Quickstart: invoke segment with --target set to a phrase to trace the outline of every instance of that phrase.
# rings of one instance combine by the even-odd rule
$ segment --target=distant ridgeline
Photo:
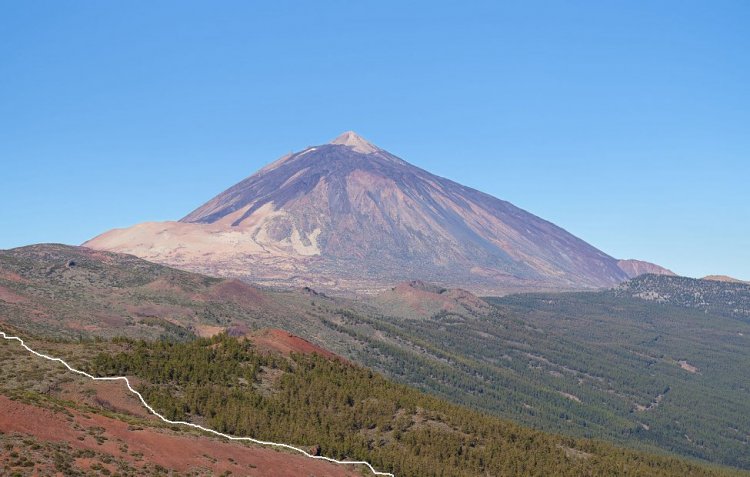
[[[699,309],[706,312],[750,320],[750,284],[742,282],[711,279],[696,279],[676,276],[654,275],[650,274],[641,276],[620,285],[613,291],[616,295],[633,297],[682,307]]]

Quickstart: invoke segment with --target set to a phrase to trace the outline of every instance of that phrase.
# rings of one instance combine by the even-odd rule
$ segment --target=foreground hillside
[[[63,355],[75,365],[101,375],[122,374],[137,377],[138,388],[155,408],[170,418],[191,420],[229,433],[292,443],[328,456],[371,460],[377,467],[405,476],[538,475],[603,475],[706,476],[739,475],[731,471],[616,448],[599,442],[564,438],[530,430],[428,396],[404,386],[394,384],[366,369],[315,354],[284,354],[259,352],[251,341],[219,335],[211,339],[197,339],[182,343],[162,341],[142,342],[51,343],[33,339],[33,347]],[[1,468],[22,475],[73,475],[77,472],[102,475],[158,475],[173,471],[188,475],[312,475],[341,476],[365,470],[340,467],[266,449],[226,443],[158,423],[112,383],[85,382],[56,366],[31,359],[16,343],[1,342],[3,380],[0,384],[0,403],[12,419],[0,418]]]
[[[333,477],[362,476],[360,469],[310,459],[300,455],[258,446],[234,443],[174,426],[167,426],[150,414],[122,383],[95,382],[71,373],[59,364],[33,357],[17,343],[0,340],[0,476],[113,476],[172,475],[176,476],[241,475],[263,477],[296,477],[300,476]],[[73,362],[81,362],[84,357],[91,357],[105,349],[116,351],[123,346],[99,342],[67,343],[32,340],[33,346]],[[0,320],[0,327],[7,328]]]
[[[597,438],[652,452],[670,452],[749,469],[747,447],[750,443],[750,402],[745,371],[750,365],[750,323],[734,316],[635,297],[617,292],[518,295],[484,301],[463,290],[446,289],[419,282],[403,283],[366,302],[330,297],[309,289],[278,291],[257,288],[235,281],[210,278],[157,265],[130,256],[55,245],[42,245],[0,252],[0,314],[6,322],[38,336],[72,338],[95,336],[187,341],[221,332],[252,336],[259,348],[285,349],[295,342],[279,332],[258,332],[266,327],[284,330],[390,378],[453,402],[470,406],[536,429],[580,437]]]

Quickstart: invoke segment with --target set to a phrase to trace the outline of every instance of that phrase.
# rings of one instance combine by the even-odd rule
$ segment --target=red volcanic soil
[[[236,303],[241,305],[260,306],[268,304],[268,297],[260,290],[248,284],[236,279],[232,279],[223,281],[212,288],[209,295],[211,298]]]
[[[7,303],[15,304],[24,303],[28,301],[25,297],[21,296],[6,288],[0,285],[0,301],[3,301]]]
[[[248,338],[260,351],[275,352],[287,355],[292,353],[311,354],[316,354],[329,359],[335,359],[344,360],[341,357],[304,339],[279,329],[265,329],[252,334]]]
[[[38,440],[64,442],[76,449],[107,453],[140,469],[147,463],[159,465],[180,472],[202,469],[207,469],[213,476],[229,471],[234,475],[289,477],[306,476],[353,476],[360,475],[354,467],[343,466],[258,446],[248,446],[207,437],[177,434],[171,431],[136,427],[115,419],[95,414],[86,414],[68,408],[68,414],[13,401],[4,396],[0,396],[0,431],[7,434],[15,433],[34,437]],[[142,454],[142,458],[135,458],[134,455]],[[86,462],[77,462],[85,467]]]
[[[89,382],[83,385],[77,380],[62,384],[56,396],[62,399],[88,405],[94,408],[101,408],[106,410],[123,414],[128,414],[142,418],[151,419],[158,423],[158,418],[148,412],[136,395],[128,391],[122,381],[111,381]],[[131,385],[138,386],[140,381],[136,378],[130,376]]]
[[[490,310],[490,306],[485,302],[473,294],[463,289],[445,289],[417,280],[400,283],[395,287],[381,294],[378,298],[381,303],[389,305],[422,315],[430,316],[439,311],[456,312],[468,311],[481,315],[487,314]]]
[[[2,271],[4,272],[0,272],[0,279],[18,283],[25,283],[29,281],[27,280],[16,273],[11,272],[7,271]]]
[[[405,282],[397,285],[393,290],[394,294],[400,298],[408,309],[418,313],[428,313],[427,306],[434,306],[436,303],[436,297],[437,293],[418,287],[411,286],[411,283]],[[445,306],[441,299],[439,305],[444,308]]]
[[[200,294],[193,294],[188,292],[185,288],[185,284],[179,283],[178,281],[167,278],[159,278],[145,285],[145,288],[151,291],[165,293],[163,292],[179,294],[186,298],[191,298],[199,301],[204,297]]]

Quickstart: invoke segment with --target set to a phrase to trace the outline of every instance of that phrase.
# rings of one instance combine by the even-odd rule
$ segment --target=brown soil
[[[376,303],[386,306],[386,312],[394,312],[400,315],[429,317],[441,311],[460,314],[471,313],[479,315],[487,315],[491,309],[488,304],[468,291],[461,289],[448,289],[442,290],[438,287],[418,281],[402,282],[390,290],[384,292],[376,298]]]
[[[689,363],[685,360],[681,360],[677,362],[681,368],[682,369],[690,373],[694,374],[698,372],[699,368]]]
[[[81,404],[87,404],[95,408],[101,408],[113,412],[151,419],[158,423],[158,419],[148,412],[134,393],[129,392],[122,381],[108,381],[90,382],[83,385],[78,381],[73,381],[61,385],[56,397]],[[137,386],[138,379],[130,377],[131,385]]]
[[[212,288],[209,296],[213,299],[228,301],[242,305],[256,307],[269,304],[269,298],[260,290],[244,282],[234,279],[229,279],[221,282]]]
[[[220,326],[202,325],[195,325],[195,330],[198,336],[206,338],[214,336],[221,333],[225,331],[225,328]]]
[[[0,395],[0,431],[6,434],[15,433],[34,437],[42,441],[65,442],[73,448],[106,453],[140,468],[147,464],[155,464],[180,472],[187,472],[204,469],[215,475],[230,471],[234,475],[292,477],[301,476],[350,476],[361,475],[355,468],[342,466],[258,446],[248,446],[207,437],[182,434],[173,431],[135,427],[119,420],[95,414],[87,414],[71,409],[61,412],[15,401]],[[91,464],[81,459],[76,462],[85,467]]]
[[[331,359],[344,359],[337,355],[308,341],[280,329],[267,329],[254,333],[248,337],[251,341],[260,351],[280,353],[284,355],[288,355],[292,353],[311,354],[316,354]]]
[[[3,301],[7,303],[15,304],[24,303],[28,301],[25,297],[21,296],[6,288],[0,285],[0,301]]]
[[[27,280],[16,273],[8,271],[0,271],[0,279],[12,282],[21,283],[27,283]]]

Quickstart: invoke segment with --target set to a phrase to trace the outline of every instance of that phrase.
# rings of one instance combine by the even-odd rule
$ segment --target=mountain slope
[[[639,260],[627,259],[627,260],[618,260],[618,266],[626,273],[629,278],[634,278],[646,274],[650,274],[674,276],[677,275],[670,270],[652,263]]]
[[[85,243],[88,247],[131,253],[147,259],[197,271],[228,275],[268,284],[315,284],[316,288],[380,291],[393,283],[418,278],[448,286],[459,286],[482,292],[500,292],[512,289],[609,287],[628,278],[616,260],[555,225],[499,199],[422,170],[349,132],[327,144],[308,148],[282,158],[221,193],[177,222],[139,224],[127,229],[110,231]]]

